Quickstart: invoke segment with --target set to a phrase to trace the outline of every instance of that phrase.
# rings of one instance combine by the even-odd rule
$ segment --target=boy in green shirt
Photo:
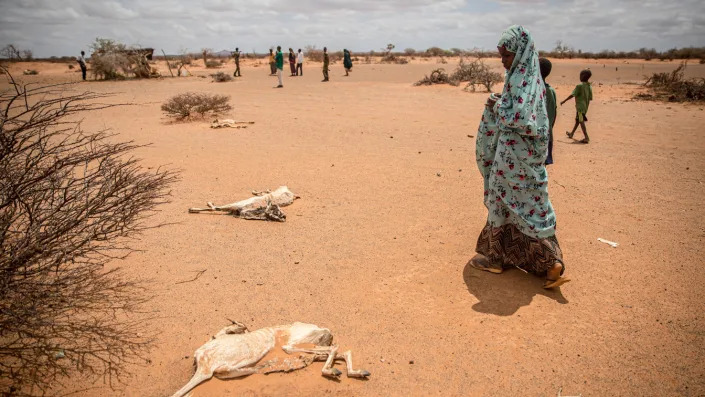
[[[552,154],[553,144],[553,128],[555,123],[557,112],[557,96],[555,90],[545,81],[552,69],[552,64],[547,58],[540,58],[539,63],[541,76],[546,88],[546,102],[547,114],[549,121],[549,133],[548,154],[545,163],[546,165],[553,164]]]
[[[575,98],[576,110],[576,121],[573,130],[570,132],[566,132],[567,136],[572,139],[574,134],[579,124],[584,135],[584,139],[578,142],[586,144],[589,143],[589,139],[585,124],[588,121],[586,115],[588,110],[589,104],[593,97],[590,83],[588,81],[591,76],[591,71],[587,69],[580,72],[580,76],[581,84],[577,85],[570,96],[560,103],[562,105],[571,98]]]
[[[321,82],[325,82],[329,81],[329,56],[327,52],[327,47],[323,47],[323,74],[324,78]]]
[[[276,67],[276,71],[278,79],[278,86],[275,88],[282,88],[283,86],[282,74],[283,68],[283,54],[281,50],[281,46],[277,46],[277,50],[275,58]]]

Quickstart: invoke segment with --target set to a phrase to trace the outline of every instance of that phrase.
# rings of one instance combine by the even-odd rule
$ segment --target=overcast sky
[[[378,50],[393,42],[400,51],[406,48],[425,49],[432,46],[468,49],[474,48],[493,49],[503,29],[513,24],[522,24],[532,32],[539,49],[550,50],[558,39],[577,49],[596,51],[605,49],[630,50],[642,47],[665,49],[674,47],[705,46],[705,0],[361,0],[68,0],[0,0],[0,47],[11,43],[23,49],[31,49],[37,57],[75,55],[82,49],[87,50],[96,37],[116,39],[126,44],[149,47],[175,54],[184,49],[195,52],[203,48],[222,49],[263,52],[271,46],[303,48],[307,45],[326,46],[334,50],[346,48],[356,51]]]

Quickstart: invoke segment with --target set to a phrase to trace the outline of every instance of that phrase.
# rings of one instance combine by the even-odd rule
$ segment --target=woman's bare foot
[[[562,276],[561,273],[563,273],[564,267],[560,262],[556,262],[552,268],[547,271],[546,277],[546,281],[543,286],[544,289],[556,288],[570,281],[570,279]]]
[[[476,269],[486,271],[497,274],[502,273],[503,269],[500,267],[493,267],[490,263],[487,257],[481,254],[477,254],[468,262],[472,267]]]

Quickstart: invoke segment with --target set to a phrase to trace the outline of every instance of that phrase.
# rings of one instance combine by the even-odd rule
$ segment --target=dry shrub
[[[637,99],[650,99],[667,100],[672,102],[691,101],[705,101],[705,78],[697,78],[685,79],[684,74],[686,63],[684,63],[670,73],[655,73],[647,79],[644,85],[649,88],[652,92],[651,94],[638,94]]]
[[[307,60],[314,62],[323,62],[323,51],[316,48],[318,47],[315,46],[307,45],[304,50]]]
[[[148,78],[159,74],[150,67],[147,54],[140,49],[130,48],[123,44],[109,39],[96,38],[95,42],[91,46],[93,52],[90,59],[92,71],[96,79],[113,80],[124,79],[132,75],[138,78]]]
[[[190,119],[197,115],[203,118],[207,115],[217,115],[232,110],[231,106],[228,102],[231,97],[224,95],[188,92],[181,94],[175,95],[162,105],[161,108],[169,117],[173,117],[179,120]]]
[[[72,70],[76,67],[75,66],[74,64],[68,64],[68,69]]]
[[[448,75],[443,68],[433,70],[430,76],[427,75],[422,79],[413,84],[416,86],[426,85],[441,84],[445,84],[458,85],[453,83],[450,79]]]
[[[23,71],[24,76],[25,75],[37,75],[40,73],[36,70],[31,69],[27,69]]]
[[[424,76],[424,78],[416,82],[414,85],[450,84],[456,86],[463,82],[468,83],[465,89],[475,91],[477,85],[482,85],[490,92],[493,85],[504,81],[504,76],[500,73],[493,71],[482,59],[478,59],[472,62],[466,62],[461,58],[458,66],[454,72],[450,75],[446,74],[445,70],[441,68],[434,70],[430,76]]]
[[[34,86],[17,83],[8,72],[9,89],[0,94],[0,111],[4,115],[0,127],[0,267],[0,395],[36,395],[51,394],[51,388],[63,386],[62,380],[76,372],[112,382],[127,375],[128,366],[145,362],[150,340],[143,322],[149,318],[141,309],[148,298],[145,286],[126,277],[119,268],[104,266],[135,251],[128,245],[141,232],[152,227],[149,218],[158,204],[166,202],[169,185],[177,178],[171,171],[149,171],[132,155],[139,145],[116,141],[116,133],[83,131],[79,120],[88,112],[115,106],[104,104],[106,95],[87,92],[78,94],[66,89],[67,85]]]
[[[406,64],[408,63],[408,59],[404,57],[398,56],[392,53],[389,53],[381,58],[380,63],[402,64]]]
[[[498,72],[493,71],[481,58],[468,63],[462,58],[461,58],[458,66],[450,78],[458,83],[463,82],[467,82],[466,90],[470,90],[474,92],[476,90],[476,86],[480,85],[485,87],[488,93],[491,91],[493,85],[504,81],[504,75]]]
[[[211,60],[206,60],[205,63],[205,67],[208,68],[217,68],[221,67],[221,63],[217,61]]]
[[[219,72],[217,73],[209,75],[213,78],[214,82],[225,82],[232,81],[233,79],[230,75],[223,72]]]

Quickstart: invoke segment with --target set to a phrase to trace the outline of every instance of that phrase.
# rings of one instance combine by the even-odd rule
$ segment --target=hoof
[[[335,368],[331,368],[330,371],[323,373],[324,376],[333,377],[339,377],[342,373],[341,371]]]
[[[362,377],[369,377],[371,375],[369,371],[363,370],[361,374]]]

